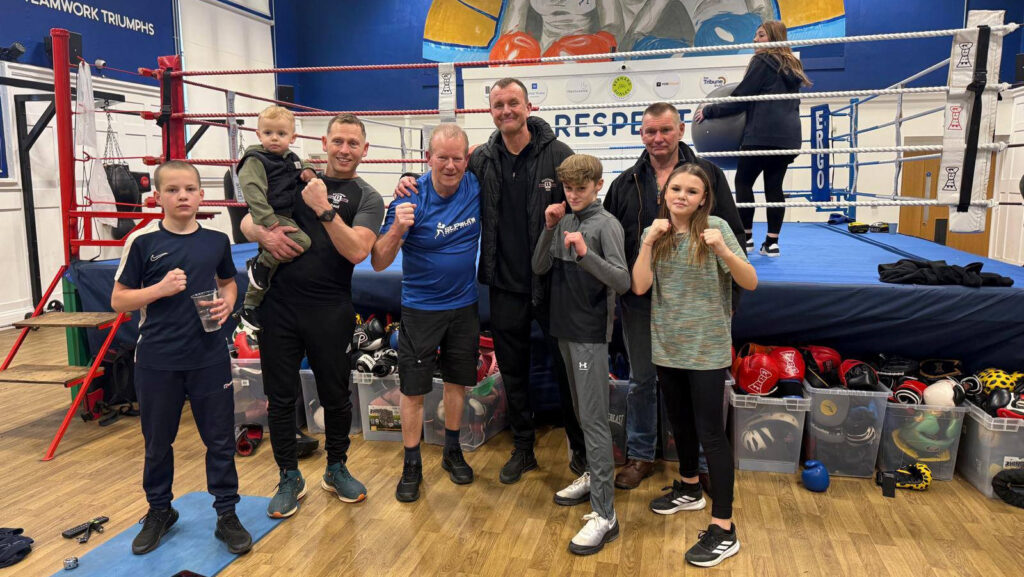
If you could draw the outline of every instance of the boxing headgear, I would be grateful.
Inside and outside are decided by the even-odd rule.
[[[877,372],[880,383],[891,390],[898,382],[901,377],[908,376],[913,376],[917,371],[919,366],[917,362],[911,359],[897,356],[886,356],[880,355]]]
[[[828,347],[810,345],[810,346],[799,347],[802,354],[807,368],[814,368],[818,374],[831,386],[837,386],[839,383],[838,371],[841,364],[841,357],[836,350]]]

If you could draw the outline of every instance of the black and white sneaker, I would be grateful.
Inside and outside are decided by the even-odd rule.
[[[259,334],[262,328],[259,319],[257,309],[253,308],[244,308],[235,314],[235,318],[239,325],[251,336],[255,336]]]
[[[727,558],[736,554],[741,546],[737,536],[735,522],[729,532],[714,524],[709,525],[708,530],[699,532],[697,543],[688,550],[684,556],[687,562],[700,567],[714,567]]]
[[[270,282],[269,278],[270,274],[270,268],[259,262],[257,256],[249,259],[246,263],[249,281],[255,289],[266,290],[269,286]]]
[[[760,246],[759,253],[762,255],[770,257],[778,257],[780,254],[779,246],[777,242],[770,243],[766,242]]]
[[[574,536],[569,545],[569,551],[577,555],[589,555],[599,552],[605,544],[615,540],[619,535],[619,525],[614,515],[610,520],[602,518],[597,512],[592,512],[582,517],[587,522],[581,530]]]
[[[702,510],[706,505],[701,486],[697,483],[692,487],[680,481],[673,481],[673,486],[662,488],[668,491],[666,494],[651,501],[650,509],[657,514],[668,515],[681,511]]]
[[[750,254],[754,252],[754,242],[748,235],[748,237],[745,244],[745,250],[747,254]]]

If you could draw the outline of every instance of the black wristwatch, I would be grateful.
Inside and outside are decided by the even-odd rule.
[[[318,215],[318,220],[325,222],[329,222],[333,221],[337,213],[334,208],[329,208]]]

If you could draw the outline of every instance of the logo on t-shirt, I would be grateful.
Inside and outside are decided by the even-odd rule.
[[[477,221],[476,217],[471,217],[466,220],[449,225],[441,222],[437,223],[436,233],[434,238],[445,237],[457,231],[474,225]]]
[[[155,262],[157,261],[168,254],[170,253],[166,252],[163,252],[163,253],[151,255],[150,260],[151,262]]]
[[[331,204],[336,208],[343,203],[348,203],[348,198],[343,193],[337,192],[339,193],[333,193],[328,195],[328,199]]]

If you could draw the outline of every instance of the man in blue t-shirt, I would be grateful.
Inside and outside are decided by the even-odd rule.
[[[479,333],[477,304],[476,265],[480,232],[480,187],[476,176],[466,173],[468,162],[468,137],[457,124],[446,123],[438,126],[431,135],[427,155],[430,171],[418,180],[419,195],[414,198],[396,198],[389,207],[380,233],[372,251],[372,265],[378,272],[393,263],[399,249],[403,250],[402,312],[398,355],[401,396],[400,409],[405,452],[403,474],[396,490],[396,498],[403,502],[417,501],[422,480],[422,463],[419,447],[423,424],[423,397],[431,391],[438,348],[441,373],[444,384],[445,440],[442,465],[455,484],[467,484],[473,482],[473,469],[465,462],[459,439],[466,387],[476,386]]]

